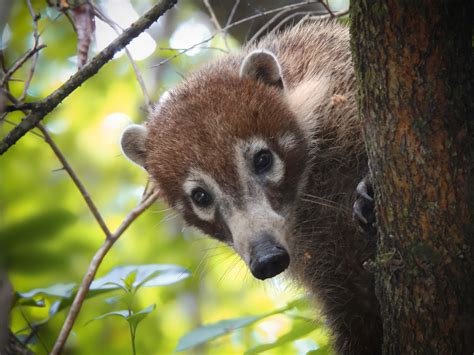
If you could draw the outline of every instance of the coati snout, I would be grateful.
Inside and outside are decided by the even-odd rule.
[[[290,258],[288,253],[285,248],[278,244],[271,235],[264,233],[250,246],[250,257],[249,268],[255,278],[262,280],[273,277],[286,270],[290,262]]]

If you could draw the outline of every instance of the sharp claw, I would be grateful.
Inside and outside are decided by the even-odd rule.
[[[364,178],[358,185],[357,184],[356,191],[359,195],[360,196],[367,200],[371,202],[373,202],[373,197],[371,197],[368,193],[368,188],[367,183]]]
[[[365,199],[370,202],[372,202],[375,200],[365,192],[359,192],[359,195]]]
[[[362,209],[359,203],[356,201],[353,206],[353,213],[354,215],[357,219],[365,224],[368,224],[368,222],[364,215],[363,214]]]

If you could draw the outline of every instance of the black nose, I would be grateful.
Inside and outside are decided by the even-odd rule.
[[[265,243],[259,243],[254,250],[254,255],[250,262],[250,269],[255,278],[262,280],[273,277],[281,273],[289,266],[290,260],[288,252],[282,247],[270,242]]]

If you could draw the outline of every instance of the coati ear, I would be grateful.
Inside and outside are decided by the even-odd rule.
[[[243,61],[240,68],[240,78],[248,78],[261,81],[269,85],[283,89],[283,83],[281,71],[281,68],[275,55],[269,51],[265,50],[255,50],[247,55]]]
[[[141,125],[132,124],[125,128],[122,134],[120,141],[123,154],[129,159],[133,162],[143,167],[145,166],[145,141],[147,134],[147,130],[145,126]]]

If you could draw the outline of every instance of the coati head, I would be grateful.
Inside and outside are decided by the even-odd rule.
[[[246,263],[255,277],[259,279],[270,278],[284,271],[289,266],[293,221],[299,192],[302,186],[307,165],[309,148],[306,136],[299,126],[286,98],[281,68],[275,56],[267,51],[259,50],[249,53],[245,58],[239,57],[219,62],[196,73],[179,87],[173,90],[154,112],[145,126],[132,125],[124,131],[121,142],[123,151],[128,158],[144,167],[154,179],[167,202],[182,214],[187,223],[200,229],[211,236],[233,247]]]

